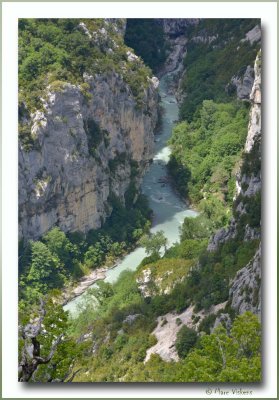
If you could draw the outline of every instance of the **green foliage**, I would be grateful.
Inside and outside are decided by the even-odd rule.
[[[251,382],[259,382],[261,378],[260,339],[260,325],[256,317],[250,313],[246,313],[242,316],[237,318],[233,326],[231,336],[228,336],[223,327],[218,329],[212,334],[201,337],[197,344],[188,354],[185,359],[178,362],[165,362],[157,355],[153,354],[148,362],[140,369],[136,367],[126,375],[128,381],[136,381],[137,379],[143,382]],[[248,344],[255,335],[255,346],[250,351],[249,356],[245,351],[246,345],[243,347],[241,343],[245,336],[246,331]],[[234,331],[237,326],[237,333]],[[243,330],[242,335],[240,330]]]
[[[46,294],[48,288],[61,287],[63,284],[63,276],[61,273],[61,266],[59,263],[59,259],[54,255],[50,251],[46,245],[39,241],[37,242],[32,242],[31,245],[31,264],[26,279],[28,283],[33,289],[38,288],[41,293]]]
[[[246,69],[247,65],[253,65],[260,44],[255,42],[252,46],[248,41],[241,42],[247,32],[257,24],[260,24],[260,20],[244,19],[211,19],[213,20],[205,19],[187,35],[189,38],[203,34],[210,36],[218,36],[213,42],[209,44],[190,42],[187,47],[187,54],[184,60],[184,64],[187,72],[182,81],[182,90],[187,93],[180,108],[180,119],[185,119],[191,121],[196,118],[197,112],[201,107],[203,100],[213,100],[219,102],[230,102],[234,96],[234,93],[226,92],[225,88],[229,83],[232,77],[236,75],[242,76]]]
[[[42,328],[40,333],[36,338],[40,345],[40,356],[44,358],[48,356],[54,341],[56,340],[59,335],[63,334],[63,339],[58,345],[49,363],[39,365],[38,368],[31,378],[31,382],[49,382],[55,380],[63,381],[71,374],[71,370],[74,365],[75,357],[81,352],[82,346],[74,341],[67,333],[69,325],[68,316],[66,312],[64,312],[62,306],[55,301],[54,293],[51,293],[51,296],[47,296],[45,300],[45,315],[42,322]],[[20,324],[24,324],[24,325],[30,321],[31,317],[37,317],[37,304],[32,307],[34,308],[28,310],[28,314],[20,314]],[[23,343],[21,339],[19,343],[19,354],[21,355]]]
[[[187,279],[186,286],[188,295],[196,305],[197,310],[204,308],[207,310],[214,304],[222,303],[228,299],[229,291],[229,283],[237,271],[248,263],[254,255],[259,243],[258,240],[248,242],[238,241],[236,239],[232,239],[220,245],[217,251],[211,253],[207,252],[202,254],[199,259],[199,268],[195,268]]]
[[[183,196],[188,196],[193,203],[198,204],[202,200],[206,198],[207,202],[211,202],[211,206],[221,210],[225,219],[227,213],[226,204],[232,205],[232,201],[234,193],[234,187],[231,183],[234,179],[235,167],[239,161],[246,137],[248,121],[248,111],[244,105],[239,103],[218,104],[210,100],[204,100],[196,121],[191,123],[183,122],[175,126],[170,141],[172,153],[171,159],[169,165],[169,170],[178,186],[178,189]]]
[[[147,349],[156,344],[156,338],[151,334],[156,325],[156,317],[172,312],[180,313],[193,303],[199,309],[209,310],[211,306],[228,300],[230,281],[238,270],[250,262],[260,241],[243,241],[245,225],[260,228],[260,195],[250,198],[239,197],[247,212],[239,216],[235,206],[233,212],[240,222],[237,236],[220,245],[217,252],[206,252],[208,239],[214,231],[228,223],[234,192],[234,176],[246,135],[248,112],[246,106],[232,102],[231,94],[223,90],[229,79],[251,60],[257,45],[241,44],[237,54],[234,47],[256,21],[248,20],[204,20],[199,27],[188,28],[189,38],[202,28],[214,35],[218,28],[220,35],[214,45],[190,44],[187,57],[187,73],[184,79],[184,89],[188,91],[179,114],[188,119],[175,127],[171,141],[172,156],[168,167],[182,193],[197,205],[200,215],[195,218],[186,218],[181,229],[181,242],[167,250],[164,257],[160,259],[160,250],[168,244],[162,232],[143,237],[140,242],[150,255],[144,259],[137,272],[125,271],[114,284],[101,281],[86,295],[79,316],[69,322],[61,307],[54,303],[48,305],[45,329],[40,338],[43,345],[43,352],[47,353],[55,336],[63,332],[66,336],[50,364],[41,366],[33,381],[61,380],[68,374],[74,361],[74,369],[81,368],[74,381],[201,382],[256,382],[260,380],[260,323],[250,312],[236,318],[229,336],[222,326],[209,335],[216,317],[212,313],[200,323],[198,331],[208,333],[197,340],[197,333],[183,325],[177,336],[176,348],[183,361],[166,363],[155,354],[144,364]],[[113,193],[109,197],[107,207],[112,213],[100,229],[90,231],[86,236],[77,232],[66,235],[57,228],[50,231],[39,241],[20,245],[19,257],[20,277],[20,321],[25,323],[36,314],[36,302],[45,292],[55,297],[53,290],[60,289],[63,285],[104,264],[111,265],[115,259],[131,249],[150,228],[150,212],[146,198],[137,194],[135,182],[139,165],[122,153],[109,163],[111,174],[116,174],[119,167],[130,162],[131,170],[131,183],[125,194],[125,207]],[[106,39],[100,38],[97,46],[77,25],[82,20],[91,32],[96,32],[105,25],[103,20],[45,19],[43,20],[19,20],[19,72],[20,86],[24,91],[20,101],[20,113],[36,108],[46,86],[50,84],[54,91],[63,91],[65,82],[78,83],[88,102],[88,87],[83,81],[83,72],[96,73],[118,72],[129,85],[137,105],[144,108],[144,93],[150,72],[141,61],[127,62],[127,48],[110,25],[106,25],[108,40],[113,39],[119,47],[110,56],[106,51]],[[156,70],[165,57],[166,44],[158,25],[152,20],[136,20],[134,27],[129,20],[126,35],[134,42],[133,47]],[[102,140],[108,145],[108,135],[90,118],[84,121],[90,155],[96,157],[95,150]],[[259,148],[246,155],[242,167],[242,173],[257,175],[260,171]],[[150,269],[153,296],[144,298],[141,294],[137,280],[145,269]],[[34,145],[29,125],[21,126],[21,140],[29,149]],[[91,335],[81,345],[76,343],[88,331]],[[152,29],[153,35],[149,43],[144,39]],[[235,63],[231,63],[231,54],[235,55]],[[234,317],[229,305],[227,311]],[[177,325],[182,324],[178,317]]]
[[[234,203],[233,212],[234,217],[237,218],[238,223],[237,226],[237,237],[239,240],[244,239],[245,231],[247,225],[251,227],[256,231],[260,232],[261,226],[261,194],[259,190],[255,195],[251,196],[247,196],[239,195]],[[237,212],[237,207],[241,201],[242,202],[244,210],[241,214],[238,210]]]
[[[113,328],[111,324],[109,336],[107,330],[110,319],[102,322],[96,321],[93,330],[96,339],[95,346],[96,350],[93,358],[89,355],[79,360],[79,365],[88,370],[87,374],[82,373],[77,376],[76,381],[83,381],[166,382],[259,382],[261,377],[260,347],[261,343],[260,332],[260,324],[256,316],[248,312],[236,318],[229,336],[223,327],[218,327],[213,334],[201,336],[198,341],[196,332],[183,325],[177,336],[176,345],[183,359],[178,362],[165,362],[157,355],[153,354],[147,363],[143,363],[147,349],[155,344],[155,340],[149,333],[152,326],[143,315],[138,317],[133,324],[123,324],[120,331],[121,321]],[[101,344],[106,336],[106,345]],[[102,333],[100,338],[100,328]]]
[[[139,268],[146,265],[154,262],[159,260],[160,259],[160,255],[156,253],[154,253],[150,256],[148,256],[144,258],[141,262],[139,266]]]
[[[188,353],[190,349],[194,347],[197,341],[198,336],[195,330],[191,329],[184,325],[179,331],[177,335],[177,338],[175,344],[176,349],[178,354],[180,358],[185,358]]]
[[[260,324],[257,317],[247,311],[245,314],[237,317],[231,330],[231,335],[227,336],[225,329],[222,327],[218,327],[213,334],[201,337],[197,348],[192,351],[181,364],[177,378],[177,381],[186,382],[199,382],[203,381],[210,382],[259,382],[261,379],[261,366],[260,355],[261,347]]]
[[[79,250],[77,246],[73,245],[63,232],[57,227],[55,227],[43,236],[43,241],[47,247],[53,255],[55,255],[59,258],[60,262],[66,270],[71,271],[73,268],[73,263],[74,259],[79,257]]]
[[[192,260],[187,260],[180,258],[164,258],[159,260],[139,267],[137,271],[137,275],[138,279],[144,279],[143,277],[144,271],[149,270],[150,273],[149,277],[150,281],[144,285],[149,289],[149,293],[153,296],[157,294],[162,294],[170,292],[175,286],[175,285],[186,277],[191,267],[193,267],[194,263]]]
[[[206,249],[207,245],[207,240],[202,240],[188,239],[180,242],[182,243],[176,244],[169,249],[167,251],[165,255],[164,254],[164,258],[176,258],[195,259]]]
[[[150,211],[145,197],[141,194],[135,203],[127,210],[115,196],[113,200],[113,210],[103,227],[97,230],[89,231],[85,238],[80,232],[72,233],[67,236],[56,226],[42,237],[41,241],[34,242],[20,243],[19,250],[19,265],[20,271],[19,286],[20,308],[24,310],[37,301],[39,297],[52,289],[61,288],[66,284],[79,278],[105,263],[112,265],[115,259],[124,254],[127,250],[132,248],[142,234],[150,229]],[[122,227],[120,232],[118,226]]]
[[[63,92],[66,81],[79,86],[85,101],[90,100],[92,96],[83,76],[84,72],[92,75],[97,74],[106,74],[114,71],[120,74],[125,82],[130,86],[131,91],[138,106],[144,107],[144,91],[149,84],[148,78],[151,74],[150,69],[144,65],[141,59],[131,63],[127,59],[127,52],[129,48],[124,44],[122,35],[117,32],[111,24],[107,24],[104,19],[19,19],[19,85],[20,91],[19,108],[25,107],[30,112],[42,108],[41,98],[46,97],[48,85],[52,91]],[[20,127],[20,136],[27,150],[33,147],[32,139],[28,125]],[[86,34],[79,23],[84,23],[93,38]],[[107,34],[103,35],[100,30],[106,29]]]
[[[18,132],[19,138],[23,148],[25,151],[29,151],[32,149],[36,148],[38,145],[36,141],[33,137],[31,133],[31,126],[29,123],[23,124],[24,123],[19,123],[18,128]]]
[[[166,250],[167,242],[167,240],[165,236],[163,231],[159,231],[153,234],[145,235],[139,241],[140,245],[144,247],[147,254],[150,255],[159,254],[162,247]]]
[[[162,26],[157,23],[154,19],[132,19],[127,19],[127,22],[124,40],[127,45],[135,50],[136,54],[140,56],[149,67],[156,72],[163,64],[166,58],[166,51],[168,47],[165,36]]]
[[[110,196],[109,200],[113,210],[110,216],[106,221],[103,227],[104,232],[105,232],[109,235],[113,242],[119,242],[134,243],[139,237],[139,229],[141,229],[143,233],[147,233],[150,227],[151,210],[150,210],[147,199],[144,195],[139,195],[136,202],[129,208],[125,208],[115,196]],[[119,226],[121,226],[121,230],[119,230]]]
[[[187,240],[191,240],[204,239],[209,238],[213,231],[213,229],[212,222],[205,216],[201,214],[194,218],[192,217],[186,217],[181,228],[181,239],[182,241]]]
[[[216,318],[216,315],[214,314],[210,314],[204,318],[200,323],[198,328],[199,332],[204,332],[209,335],[211,332],[210,333],[211,328],[213,328]]]
[[[187,272],[181,273],[182,281],[174,286],[171,292],[163,297],[155,296],[151,301],[151,307],[156,315],[161,315],[170,311],[175,310],[180,313],[191,304],[195,304],[195,312],[202,309],[209,310],[211,306],[221,303],[229,299],[229,285],[230,281],[235,275],[237,271],[247,265],[255,253],[259,244],[259,240],[247,241],[232,239],[220,245],[217,251],[212,253],[205,251],[205,242],[197,240],[193,243],[193,247],[197,246],[201,246],[201,252],[192,260],[185,260],[191,268]],[[175,275],[176,268],[174,260],[167,257],[183,257],[183,250],[184,242],[182,241],[180,245],[176,245],[167,252],[166,257],[159,261],[166,266],[169,259],[169,269],[173,269]],[[186,241],[186,256],[190,256],[190,242]],[[211,322],[207,326],[206,321],[200,326],[208,333]],[[184,259],[178,258],[177,261],[183,260]],[[157,271],[155,267],[153,274]],[[154,266],[159,265],[158,261]],[[144,268],[149,267],[145,264]],[[198,264],[196,260],[198,257]]]
[[[88,142],[88,150],[90,155],[94,157],[96,155],[95,151],[97,147],[101,142],[105,136],[103,130],[101,130],[99,126],[93,118],[87,118],[89,119],[83,121],[84,129],[86,133]]]

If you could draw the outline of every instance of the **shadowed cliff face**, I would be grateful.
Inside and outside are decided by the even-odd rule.
[[[212,251],[216,251],[220,243],[223,243],[239,234],[242,228],[243,241],[247,241],[261,238],[260,228],[260,223],[255,224],[255,218],[260,218],[260,215],[256,216],[257,210],[260,214],[260,208],[251,211],[251,204],[256,204],[260,201],[261,185],[261,172],[260,168],[261,156],[261,56],[260,52],[256,59],[254,68],[255,74],[255,79],[250,96],[251,106],[249,121],[248,132],[244,150],[243,166],[237,176],[236,187],[237,185],[237,195],[235,202],[236,207],[233,218],[230,225],[227,229],[220,229],[212,238],[207,250]],[[255,254],[251,261],[237,273],[230,286],[230,300],[233,308],[240,314],[249,311],[259,315],[261,310],[261,242]],[[248,220],[246,216],[252,214]],[[243,221],[247,222],[243,227]]]
[[[58,91],[49,90],[47,97],[44,101],[44,110],[35,112],[31,117],[31,131],[36,145],[27,152],[19,142],[19,236],[26,238],[38,238],[56,224],[64,231],[80,231],[85,232],[92,228],[98,228],[112,210],[108,196],[113,193],[124,202],[124,196],[134,175],[134,183],[138,187],[147,164],[152,157],[153,147],[153,132],[157,119],[157,97],[156,82],[150,81],[143,98],[143,106],[138,106],[129,86],[118,73],[110,73],[84,77],[89,88],[85,96],[81,87],[67,83]],[[132,170],[134,165],[137,170],[136,175]]]
[[[261,55],[259,53],[256,59],[254,68],[255,72],[255,78],[250,96],[251,104],[247,137],[244,149],[243,159],[241,168],[237,175],[236,185],[237,193],[235,200],[235,208],[234,217],[231,222],[230,226],[226,229],[218,230],[211,240],[207,250],[214,251],[218,248],[219,243],[222,243],[234,237],[237,233],[240,218],[247,213],[247,204],[249,200],[260,194],[261,186],[261,171],[260,167],[261,157],[261,74]],[[260,231],[247,223],[245,229],[244,240],[256,239],[260,238]]]

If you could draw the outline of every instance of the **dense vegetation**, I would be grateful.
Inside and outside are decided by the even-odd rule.
[[[162,67],[167,55],[168,46],[162,26],[154,19],[132,19],[127,19],[127,22],[125,36],[125,42],[129,47],[133,48],[138,55],[141,56],[144,61],[155,73]]]
[[[187,71],[183,78],[181,86],[182,90],[186,95],[180,107],[180,119],[190,122],[197,116],[204,100],[212,100],[216,102],[231,102],[235,97],[235,93],[229,82],[233,76],[243,76],[246,69],[247,65],[253,66],[259,46],[258,41],[252,44],[248,41],[240,41],[245,38],[245,34],[257,24],[260,25],[260,20],[252,19],[203,19],[196,27],[192,27],[188,33],[188,37],[203,36],[216,37],[211,43],[202,43],[190,42],[187,48],[187,55],[184,60],[184,64]]]
[[[106,23],[104,19],[19,19],[19,76],[20,102],[24,101],[31,110],[37,107],[49,84],[55,90],[63,90],[63,83],[80,84],[82,89],[86,92],[87,87],[84,81],[83,74],[105,73],[114,71],[119,72],[128,83],[132,84],[132,90],[135,96],[140,96],[148,82],[146,78],[151,72],[140,59],[132,63],[127,63],[127,52],[129,48],[124,45],[122,37],[115,28],[113,24]],[[119,29],[122,28],[123,21],[118,19]],[[81,24],[85,24],[89,34],[82,28]]]
[[[246,139],[248,120],[248,111],[246,106],[241,103],[216,103],[211,100],[204,100],[201,108],[195,121],[190,123],[183,121],[174,128],[170,143],[172,151],[171,159],[169,165],[169,171],[175,178],[178,189],[182,195],[189,198],[192,203],[198,204],[204,199],[216,202],[219,200],[219,208],[221,209],[222,205],[231,207],[235,188],[235,174],[240,161],[241,153]]]
[[[28,309],[33,307],[43,295],[54,289],[60,289],[67,285],[71,284],[92,270],[104,264],[110,266],[120,256],[131,249],[143,234],[149,230],[150,224],[150,211],[145,197],[140,195],[136,204],[124,207],[115,197],[111,200],[113,208],[111,215],[101,229],[89,231],[86,236],[78,232],[66,234],[56,227],[44,235],[41,240],[26,243],[20,242],[19,253],[19,287],[20,309],[23,313]],[[121,225],[121,231],[118,230]]]
[[[180,242],[166,249],[167,241],[162,232],[152,235],[148,234],[150,214],[146,200],[142,195],[133,205],[135,187],[132,183],[125,197],[125,208],[114,196],[110,196],[111,215],[99,230],[91,231],[85,236],[77,232],[66,235],[55,227],[37,242],[20,243],[19,259],[20,277],[20,329],[39,315],[39,298],[46,297],[46,313],[38,340],[42,346],[42,356],[47,356],[56,337],[63,333],[64,339],[58,346],[54,357],[44,365],[40,365],[32,377],[33,381],[67,380],[73,371],[72,380],[82,382],[258,382],[261,378],[261,330],[258,318],[249,312],[237,316],[229,301],[229,286],[237,271],[250,261],[259,245],[259,239],[244,240],[247,225],[260,231],[260,195],[249,198],[240,195],[234,202],[235,171],[239,168],[247,129],[248,107],[234,99],[233,94],[224,90],[230,78],[253,60],[257,46],[239,40],[259,21],[249,20],[204,20],[197,27],[191,28],[188,33],[193,36],[205,31],[209,35],[218,35],[218,39],[211,44],[190,43],[185,63],[187,70],[182,87],[187,93],[180,110],[181,121],[174,129],[170,142],[172,153],[169,169],[181,194],[195,204],[200,213],[197,218],[186,218],[181,228]],[[31,96],[41,96],[42,79],[49,79],[49,83],[63,80],[82,84],[82,72],[91,68],[109,68],[123,59],[126,47],[112,56],[101,50],[97,54],[94,45],[78,27],[76,20],[24,20],[19,23],[22,35],[20,66],[20,77],[24,90],[25,101],[32,103]],[[78,316],[72,319],[63,311],[58,299],[62,288],[101,265],[111,265],[115,259],[131,249],[138,241],[145,247],[148,255],[134,272],[125,270],[113,285],[102,281],[87,293]],[[157,343],[152,333],[158,323],[157,317],[170,313],[183,313],[190,305],[194,305],[193,328],[186,327],[178,317],[176,323],[180,328],[174,345],[179,356],[179,362],[166,362],[154,353],[145,364],[146,350]],[[136,21],[134,25],[128,22],[126,37],[137,51],[152,68],[157,69],[164,60],[165,44],[158,26],[151,20]],[[227,225],[232,215],[237,221],[235,236],[220,244],[217,250],[211,252],[207,250],[209,239],[216,230]],[[260,174],[259,142],[252,152],[242,157],[241,174]],[[230,329],[221,324],[213,331],[215,320],[222,313],[227,313],[232,321]],[[92,32],[104,26],[102,20],[86,20],[86,24]],[[87,65],[87,59],[84,55],[89,46],[89,57],[97,59],[95,65]],[[214,306],[227,301],[225,308],[213,314]],[[20,354],[24,354],[26,337],[20,337]],[[45,55],[54,61],[45,64],[38,61]],[[32,76],[32,60],[35,56],[38,68]],[[63,38],[74,41],[67,52]],[[246,212],[240,213],[237,207],[242,201]],[[232,63],[232,56],[239,43],[238,51]],[[133,81],[133,72],[124,79]],[[116,167],[113,163],[110,167],[112,174]],[[136,40],[139,31],[142,42]],[[44,46],[52,46],[48,53]],[[147,44],[146,37],[154,39]],[[45,70],[51,65],[51,74]],[[149,270],[149,282],[145,279]],[[168,322],[164,318],[161,326]]]
[[[19,89],[19,137],[26,150],[36,147],[36,142],[31,132],[30,112],[43,108],[42,100],[47,98],[49,91],[58,92],[63,91],[67,82],[78,86],[84,97],[84,101],[88,101],[92,96],[89,91],[90,87],[83,77],[85,73],[90,75],[115,72],[119,73],[130,88],[138,107],[143,107],[144,91],[149,84],[147,78],[151,76],[151,70],[144,64],[140,58],[128,63],[127,53],[130,49],[124,44],[122,34],[118,33],[123,29],[124,21],[120,19],[112,25],[103,19],[19,19],[19,53],[18,67]]]
[[[78,357],[76,367],[80,370],[75,379],[76,381],[97,382],[131,381],[140,382],[199,382],[203,381],[246,382],[259,381],[261,377],[260,366],[260,324],[257,317],[250,313],[237,317],[229,334],[221,325],[213,334],[205,334],[198,337],[196,332],[188,329],[183,325],[177,338],[176,347],[182,359],[178,362],[165,362],[157,355],[152,355],[149,361],[143,364],[146,354],[146,350],[155,344],[157,340],[150,334],[156,325],[155,318],[166,311],[156,305],[156,298],[145,299],[140,295],[133,272],[124,272],[116,284],[110,285],[106,283],[99,284],[99,288],[93,290],[88,296],[94,295],[98,299],[99,305],[98,309],[93,307],[90,298],[86,300],[87,306],[73,322],[71,334],[75,337],[88,334],[84,344],[86,345],[83,355]],[[161,296],[162,303],[166,297]]]

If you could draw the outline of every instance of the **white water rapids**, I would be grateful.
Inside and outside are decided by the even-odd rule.
[[[170,156],[170,149],[166,144],[171,135],[172,128],[174,123],[178,118],[178,106],[174,95],[168,93],[168,75],[166,75],[160,80],[159,90],[162,101],[162,106],[164,110],[160,135],[155,137],[155,153],[153,161],[145,175],[141,186],[141,190],[147,197],[154,216],[151,231],[153,233],[162,230],[168,241],[168,247],[179,240],[179,229],[183,222],[185,217],[190,216],[194,217],[198,214],[194,211],[189,209],[173,189],[167,178],[167,172],[166,165]],[[146,255],[144,248],[138,247],[126,256],[112,269],[107,270],[105,281],[112,283],[117,280],[121,272],[128,269],[135,270]],[[72,315],[78,312],[78,306],[86,296],[87,290],[83,294],[75,298],[64,306],[64,310],[69,310]],[[88,288],[94,287],[95,283]]]

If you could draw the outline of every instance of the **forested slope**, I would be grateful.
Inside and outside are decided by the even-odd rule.
[[[24,350],[32,338],[27,323],[30,316],[24,312],[31,283],[35,289],[34,298],[40,298],[40,290],[49,297],[45,305],[34,309],[32,327],[37,326],[38,335],[32,334],[43,346],[42,356],[46,359],[55,346],[55,356],[39,366],[31,376],[31,381],[118,382],[259,382],[261,378],[261,326],[259,320],[261,305],[260,229],[261,225],[260,195],[261,181],[261,64],[259,20],[191,20],[167,20],[146,21],[141,25],[139,20],[130,34],[131,41],[142,35],[143,27],[158,24],[155,37],[164,31],[164,37],[146,44],[147,49],[138,48],[139,54],[147,62],[154,47],[165,52],[165,65],[173,65],[176,72],[169,88],[176,91],[180,109],[180,119],[174,129],[169,143],[172,153],[168,168],[176,190],[200,212],[198,217],[185,219],[181,229],[180,242],[167,249],[163,256],[160,250],[166,245],[162,235],[145,236],[141,242],[148,250],[149,256],[144,259],[135,272],[124,271],[116,283],[110,284],[102,281],[88,294],[78,318],[70,319],[58,304],[59,293],[50,286],[40,289],[40,283],[48,284],[48,276],[38,276],[38,271],[45,272],[46,258],[57,275],[58,283],[68,259],[80,261],[79,267],[104,259],[103,248],[107,248],[108,256],[121,250],[121,242],[137,240],[148,228],[146,206],[143,199],[139,198],[138,211],[126,200],[126,208],[114,198],[115,206],[110,218],[100,231],[90,231],[85,239],[76,234],[66,235],[57,229],[46,234],[40,242],[34,242],[24,256],[26,270],[22,288],[23,296],[20,353],[26,356]],[[130,218],[132,222],[118,231],[112,227]],[[179,64],[185,45],[187,49],[183,65]],[[180,52],[171,50],[175,42]],[[51,317],[48,310],[51,306],[54,311]],[[55,344],[54,337],[61,340]],[[158,68],[160,63],[151,67]]]

